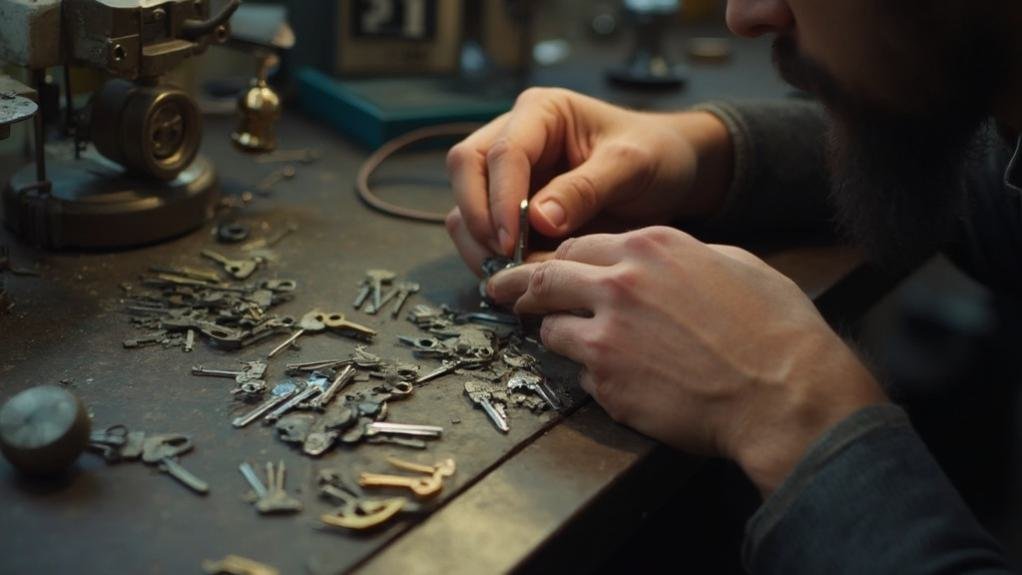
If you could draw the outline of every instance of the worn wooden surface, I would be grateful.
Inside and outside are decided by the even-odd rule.
[[[21,245],[4,230],[0,242],[11,246],[16,263],[39,266],[41,278],[9,278],[7,288],[17,307],[0,321],[0,400],[28,386],[66,382],[88,405],[96,428],[121,423],[135,430],[190,433],[197,447],[181,463],[211,484],[211,494],[200,498],[141,462],[110,466],[87,453],[68,476],[52,481],[26,480],[0,460],[0,572],[195,573],[201,560],[235,553],[273,564],[286,573],[333,573],[361,565],[369,572],[505,570],[518,566],[575,525],[656,452],[656,443],[612,423],[598,407],[588,404],[559,424],[556,416],[512,412],[512,433],[502,436],[462,397],[459,377],[439,381],[392,405],[390,420],[444,425],[446,436],[423,453],[403,452],[424,462],[452,455],[460,467],[436,504],[443,507],[424,519],[407,518],[368,536],[318,528],[318,515],[331,507],[315,498],[315,472],[322,467],[384,471],[383,455],[397,451],[385,445],[340,449],[314,461],[275,439],[271,430],[257,425],[238,431],[229,426],[234,414],[244,408],[231,401],[229,380],[191,377],[187,371],[194,364],[222,367],[264,355],[273,340],[240,352],[221,352],[200,344],[192,354],[158,348],[123,350],[120,341],[137,333],[122,312],[120,283],[131,282],[151,264],[206,265],[197,252],[215,245],[208,228],[159,245],[110,253],[43,253]],[[386,267],[421,284],[424,290],[410,302],[446,303],[469,310],[477,304],[476,279],[460,262],[442,227],[393,219],[365,208],[351,192],[355,170],[365,154],[309,120],[291,114],[280,125],[282,148],[314,146],[325,152],[323,161],[298,167],[298,176],[277,186],[271,199],[260,199],[241,213],[241,220],[272,231],[294,222],[300,230],[278,246],[279,259],[256,277],[294,278],[300,283],[294,300],[278,310],[295,316],[315,307],[349,312],[356,285],[367,267]],[[779,96],[785,89],[769,75],[763,43],[739,44],[734,66],[694,71],[690,90],[669,96],[612,92],[611,98],[642,107],[672,107],[745,88],[744,95]],[[389,198],[441,211],[450,205],[439,152],[420,152],[390,163],[379,176]],[[288,487],[306,503],[305,512],[289,517],[260,517],[241,496],[247,488],[236,468],[242,460],[260,463],[279,459],[289,465]],[[776,251],[767,258],[815,296],[824,292],[857,263],[849,250],[818,247]],[[234,152],[227,143],[230,119],[207,120],[204,152],[217,163],[226,193],[248,189],[273,169]],[[303,338],[300,351],[286,353],[271,366],[271,385],[285,361],[347,355],[355,343],[329,334]],[[410,361],[410,353],[396,344],[396,335],[416,332],[407,322],[352,313],[352,318],[381,330],[373,352]],[[600,68],[578,68],[576,63],[540,73],[536,82],[586,88],[601,85]],[[582,395],[570,382],[571,367],[551,359],[559,388],[577,406]],[[7,158],[0,170],[6,176],[16,159]],[[588,63],[604,56],[599,51],[585,55]]]

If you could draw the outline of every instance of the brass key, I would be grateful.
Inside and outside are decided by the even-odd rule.
[[[438,474],[427,476],[413,477],[383,474],[365,473],[360,474],[359,485],[366,487],[402,487],[410,490],[419,497],[428,497],[434,495],[442,489],[442,477]]]

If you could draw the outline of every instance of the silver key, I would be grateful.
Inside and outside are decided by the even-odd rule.
[[[211,250],[204,250],[199,253],[208,259],[212,260],[220,264],[228,275],[239,280],[244,280],[251,276],[255,271],[259,263],[255,260],[234,260],[220,254]]]
[[[360,282],[359,286],[360,288],[353,303],[353,307],[356,309],[360,309],[372,291],[372,283],[367,279]]]
[[[392,289],[384,295],[383,295],[378,308],[374,303],[370,303],[364,311],[368,314],[373,315],[379,312],[380,308],[381,308],[391,301],[398,293],[396,289]]]
[[[549,406],[555,410],[560,410],[560,405],[554,398],[553,394],[543,383],[543,377],[528,371],[520,370],[513,373],[509,379],[507,385],[508,391],[516,391],[522,389],[528,390],[538,396]]]
[[[261,514],[280,513],[291,513],[301,511],[303,507],[301,502],[288,494],[284,488],[286,468],[284,462],[280,461],[275,471],[272,463],[267,462],[267,494],[256,502],[256,508]]]
[[[253,410],[242,416],[237,417],[232,421],[232,425],[237,428],[241,428],[260,418],[269,411],[283,402],[297,391],[297,387],[292,381],[286,381],[276,385],[271,391],[271,396]]]
[[[209,492],[209,487],[207,483],[188,471],[172,458],[166,457],[161,460],[158,465],[158,469],[166,473],[187,487],[199,494],[205,494]]]
[[[440,437],[443,432],[443,427],[430,425],[408,424],[374,421],[367,425],[365,431],[365,435],[370,437],[379,434],[407,435],[421,437]]]
[[[389,285],[396,276],[394,272],[382,269],[369,269],[366,273],[372,289],[373,301],[374,308],[378,310],[382,304],[382,287],[385,283]]]
[[[221,377],[230,378],[235,378],[245,373],[241,370],[232,370],[208,369],[201,365],[192,366],[191,374],[197,376]]]
[[[304,315],[299,323],[299,330],[287,338],[286,340],[270,351],[267,357],[271,358],[284,349],[291,345],[302,335],[308,332],[313,333],[320,332],[326,329],[326,325],[323,323],[324,313],[315,309],[308,312]]]
[[[492,401],[492,394],[488,389],[485,383],[474,381],[467,381],[464,387],[465,393],[474,404],[480,406],[498,429],[506,434],[509,430],[509,425],[505,414],[494,405]]]
[[[352,380],[356,374],[355,368],[348,364],[334,379],[328,387],[317,397],[312,401],[312,407],[316,409],[322,409],[332,400],[334,396]]]
[[[401,282],[397,283],[394,289],[398,292],[396,301],[392,310],[391,315],[392,318],[397,318],[399,315],[401,310],[409,297],[420,290],[420,285],[417,283],[408,281],[410,282]]]
[[[286,401],[268,413],[264,418],[264,422],[268,424],[274,423],[289,411],[298,405],[310,399],[323,392],[326,386],[327,379],[323,378],[310,378],[307,382],[306,386],[292,396]]]
[[[244,462],[239,465],[239,470],[259,499],[262,499],[266,497],[268,493],[266,488],[259,479],[252,466],[248,462]]]

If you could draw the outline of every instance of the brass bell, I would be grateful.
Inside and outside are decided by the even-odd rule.
[[[252,80],[250,88],[241,95],[238,101],[239,123],[237,128],[231,135],[232,140],[237,148],[246,153],[265,153],[275,150],[277,146],[275,125],[281,114],[281,103],[279,95],[269,86],[266,80],[269,68],[278,59],[274,53],[261,55],[257,76]]]

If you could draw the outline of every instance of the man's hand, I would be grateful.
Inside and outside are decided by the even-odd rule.
[[[616,420],[675,447],[735,459],[765,495],[775,490],[819,434],[863,406],[884,401],[884,395],[866,368],[836,334],[832,332],[804,293],[791,281],[753,255],[736,247],[707,245],[673,228],[653,227],[618,235],[599,234],[564,241],[550,261],[525,265],[499,273],[488,284],[491,297],[500,302],[515,302],[516,313],[544,315],[541,332],[543,345],[584,365],[581,385]]]
[[[447,228],[466,263],[478,274],[481,261],[492,254],[510,255],[518,232],[518,207],[522,199],[532,196],[529,218],[532,229],[544,236],[560,239],[588,223],[633,227],[669,222],[683,216],[708,216],[716,210],[731,180],[731,139],[723,123],[707,112],[656,114],[630,111],[562,89],[533,89],[522,92],[512,110],[485,126],[452,148],[448,155],[448,169],[458,205],[447,217]]]

